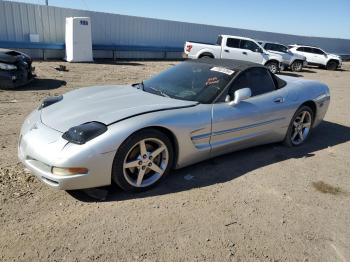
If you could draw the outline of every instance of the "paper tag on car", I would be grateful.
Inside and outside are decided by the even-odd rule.
[[[222,67],[213,67],[209,70],[218,72],[223,73],[228,75],[232,75],[235,71]]]

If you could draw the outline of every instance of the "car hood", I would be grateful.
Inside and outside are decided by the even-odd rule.
[[[306,57],[302,55],[295,53],[291,52],[295,59],[306,60]]]
[[[341,57],[335,54],[329,53],[327,53],[327,56],[330,58],[336,59],[340,60],[341,58]]]
[[[276,52],[270,51],[266,51],[267,55],[268,53],[269,59],[275,59],[280,62],[284,61],[283,60],[283,59],[282,55]]]
[[[16,63],[19,59],[17,57],[9,55],[4,52],[1,52],[1,49],[0,52],[0,62],[11,64],[12,64]]]
[[[165,97],[145,92],[131,86],[97,86],[78,89],[64,94],[62,100],[41,110],[41,121],[46,125],[60,132],[65,132],[70,128],[87,122],[96,121],[101,122],[107,125],[133,116],[160,110],[177,109],[177,108],[193,106],[198,102],[179,100]]]

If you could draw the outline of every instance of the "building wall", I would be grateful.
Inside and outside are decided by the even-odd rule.
[[[286,44],[292,44],[296,43],[319,46],[329,52],[333,52],[339,54],[350,54],[350,40],[342,39],[300,36],[224,27],[206,25],[137,17],[122,15],[78,10],[31,4],[4,1],[0,1],[0,41],[7,41],[28,42],[30,33],[35,34],[39,34],[40,42],[51,43],[64,43],[65,17],[78,16],[86,16],[91,17],[93,44],[106,45],[134,45],[155,46],[182,47],[186,40],[209,42],[215,42],[216,38],[218,34],[229,34],[249,37],[261,40],[266,40],[275,41]],[[164,57],[160,54],[151,54],[155,52],[124,52],[119,55],[125,58],[132,57],[137,58],[137,56],[152,58]],[[110,52],[95,52],[103,55],[110,56]],[[180,55],[178,52],[175,57]],[[55,52],[58,54],[63,52]]]

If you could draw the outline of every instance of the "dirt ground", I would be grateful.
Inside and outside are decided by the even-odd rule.
[[[69,64],[62,62],[34,62],[38,78],[28,86],[17,90],[0,90],[0,261],[318,261],[350,261],[350,84],[350,63],[345,63],[343,70],[329,71],[316,68],[307,68],[304,72],[296,74],[289,72],[285,74],[323,81],[330,86],[332,101],[325,121],[314,131],[310,140],[300,148],[290,149],[278,144],[262,146],[226,155],[173,172],[157,188],[142,194],[127,194],[112,186],[98,190],[65,192],[52,189],[33,178],[18,162],[16,145],[20,127],[25,117],[46,96],[64,93],[78,87],[94,85],[134,83],[146,78],[178,62],[143,62],[130,62],[83,64]],[[69,72],[60,72],[54,69],[61,64],[66,65]],[[104,201],[99,200],[106,192],[107,196]]]

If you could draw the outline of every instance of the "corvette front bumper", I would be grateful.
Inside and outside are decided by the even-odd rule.
[[[40,120],[40,115],[39,111],[35,111],[28,117],[22,127],[18,147],[18,156],[21,162],[38,178],[46,184],[54,188],[66,190],[89,188],[107,185],[111,184],[111,169],[115,152],[109,152],[101,154],[88,145],[75,145],[70,143],[62,138],[62,133],[46,126]],[[64,168],[77,167],[83,167],[88,169],[87,174],[61,175],[56,175],[52,173],[52,167],[60,167]]]

